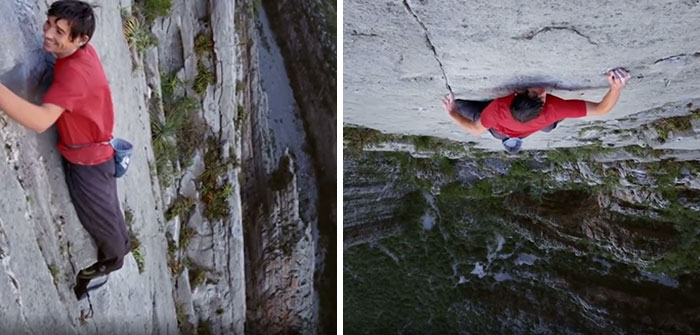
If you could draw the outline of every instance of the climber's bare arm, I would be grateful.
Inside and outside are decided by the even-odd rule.
[[[50,127],[58,118],[64,110],[63,108],[52,104],[44,104],[40,106],[36,105],[25,100],[15,94],[4,85],[0,83],[0,110],[25,127],[35,131],[41,133]]]
[[[487,129],[481,124],[480,120],[473,121],[463,116],[457,112],[457,107],[455,101],[454,95],[455,94],[451,93],[442,99],[445,109],[450,117],[460,126],[469,132],[477,136],[478,136],[485,132]]]
[[[630,78],[630,74],[626,70],[618,68],[613,70],[608,73],[607,77],[610,84],[610,89],[601,101],[598,103],[586,101],[587,116],[597,116],[606,114],[611,111],[619,99],[622,89]]]

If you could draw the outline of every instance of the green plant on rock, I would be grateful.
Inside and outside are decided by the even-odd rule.
[[[214,51],[214,42],[210,32],[202,32],[197,35],[194,43],[195,53],[201,56],[209,54],[209,55],[213,55]]]
[[[654,157],[658,158],[663,154],[663,150],[655,150],[649,147],[644,147],[637,145],[630,145],[622,148],[624,151],[629,153],[636,157],[643,158],[650,157]]]
[[[368,146],[381,142],[383,134],[377,130],[372,129],[368,128],[354,127],[343,127],[343,140],[350,151],[359,152],[363,150]]]
[[[139,273],[143,273],[145,266],[145,257],[144,252],[142,248],[132,248],[131,252],[137,264],[138,269]]]
[[[190,268],[188,273],[189,277],[190,286],[192,289],[205,283],[206,282],[208,270],[200,267],[194,267]]]
[[[187,318],[183,305],[179,303],[176,303],[175,307],[176,311],[176,317],[177,325],[178,329],[183,329],[183,327],[188,323]]]
[[[164,102],[171,101],[174,97],[175,92],[182,83],[177,77],[176,73],[167,73],[161,72],[160,76],[161,80],[161,91],[163,98]]]
[[[169,259],[168,263],[168,267],[169,267],[173,276],[179,276],[184,270],[185,269],[189,267],[191,262],[189,258],[185,257],[181,259],[179,259],[176,257],[172,259]]]
[[[245,82],[241,80],[237,80],[236,83],[236,92],[238,92],[239,93],[244,91],[245,90],[246,84]]]
[[[62,278],[60,270],[58,266],[51,264],[53,265],[49,265],[49,270],[51,274],[55,285],[56,285],[60,282]]]
[[[133,229],[132,223],[133,221],[133,215],[132,213],[130,220],[126,222],[128,222],[127,228],[129,236],[132,254],[136,262],[140,273],[144,272],[145,260],[145,252],[142,247],[142,243]],[[130,209],[129,211],[126,213],[130,213]]]
[[[206,138],[206,126],[203,120],[198,115],[192,115],[188,123],[189,127],[183,127],[179,129],[176,135],[179,152],[178,156],[182,167],[184,169],[188,168],[192,164],[195,151],[201,148]]]
[[[177,274],[180,266],[178,255],[178,248],[176,243],[168,233],[167,239],[168,247],[167,251],[168,257],[168,265],[173,275]]]
[[[547,157],[549,161],[557,165],[561,165],[565,163],[574,163],[578,161],[592,161],[595,156],[608,154],[615,151],[615,149],[606,147],[599,144],[593,144],[593,145],[565,148],[559,148],[547,151]]]
[[[216,78],[214,74],[206,65],[201,59],[197,63],[197,74],[194,81],[193,89],[199,94],[205,93],[207,87],[216,83]]]
[[[176,217],[180,216],[187,213],[194,207],[196,203],[194,198],[186,197],[180,197],[177,198],[166,212],[165,217],[166,221],[169,221]]]
[[[169,15],[172,5],[171,0],[143,0],[139,2],[142,4],[140,5],[142,13],[146,20],[149,24],[153,22],[157,17]]]
[[[162,183],[166,187],[170,185],[174,177],[175,169],[172,164],[179,158],[190,157],[198,143],[197,141],[191,142],[189,137],[184,137],[191,131],[197,129],[197,123],[192,120],[193,115],[197,107],[197,102],[189,98],[180,98],[173,102],[166,103],[165,110],[165,120],[161,121],[156,118],[151,118],[151,130],[152,142],[156,163],[156,167]]]
[[[233,186],[228,182],[223,185],[224,186],[211,188],[209,187],[205,187],[202,194],[203,200],[207,206],[206,215],[209,219],[222,219],[230,215],[229,199],[233,193]]]
[[[177,130],[187,126],[188,117],[197,109],[197,103],[194,99],[188,98],[181,98],[176,101],[165,106],[165,118],[164,122],[157,122],[159,121],[152,122],[152,138],[155,142],[156,139],[173,136],[176,134]]]
[[[122,12],[123,28],[123,32],[130,49],[135,51],[139,54],[142,54],[149,48],[157,45],[157,41],[138,18],[125,12]]]
[[[226,178],[228,171],[234,164],[234,158],[230,157],[226,160],[222,159],[219,148],[215,140],[209,139],[204,159],[204,163],[205,167],[202,173],[198,178],[202,195],[201,199],[204,204],[205,209],[204,213],[209,220],[222,219],[230,215],[229,199],[233,193],[234,189],[232,184]]]
[[[668,139],[671,133],[677,134],[687,132],[692,130],[692,125],[691,120],[693,117],[692,113],[691,115],[676,116],[655,121],[645,126],[650,127],[654,129],[657,134],[657,140],[662,143],[665,143]]]
[[[240,127],[245,121],[247,117],[247,114],[245,108],[242,104],[239,104],[237,107],[237,126]]]
[[[193,237],[196,236],[196,231],[188,226],[187,227],[185,223],[181,224],[181,228],[179,241],[179,245],[180,249],[185,250],[187,249]]]
[[[134,218],[134,214],[132,209],[128,207],[127,206],[124,210],[124,216],[127,227],[130,227],[133,223]]]

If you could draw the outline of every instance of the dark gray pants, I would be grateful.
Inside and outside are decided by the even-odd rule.
[[[124,257],[130,250],[130,240],[123,214],[120,208],[120,203],[118,198],[115,174],[115,161],[111,159],[104,163],[92,166],[76,165],[63,159],[63,165],[70,196],[80,221],[83,226],[93,238],[98,248],[98,261],[90,267],[101,273],[108,273],[120,269],[123,264]]]

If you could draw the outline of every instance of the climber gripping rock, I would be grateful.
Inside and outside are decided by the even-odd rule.
[[[71,199],[81,223],[95,241],[98,249],[97,262],[88,268],[80,271],[77,277],[74,291],[78,299],[82,299],[90,288],[95,288],[104,283],[107,274],[122,267],[124,257],[130,250],[130,240],[118,197],[115,171],[114,150],[110,144],[114,125],[114,114],[110,88],[101,62],[95,50],[89,42],[95,30],[95,13],[89,4],[75,0],[60,0],[51,4],[43,28],[43,49],[57,57],[53,73],[53,81],[45,96],[41,105],[36,105],[17,96],[6,87],[0,83],[0,109],[13,119],[27,128],[41,133],[55,123],[59,134],[58,149],[62,156],[66,182]],[[91,285],[90,281],[102,276]]]
[[[599,103],[581,100],[564,100],[560,98],[546,93],[546,89],[542,87],[535,87],[490,101],[475,101],[455,99],[452,92],[443,98],[443,104],[450,117],[459,125],[471,133],[477,136],[488,130],[496,138],[502,140],[505,149],[510,153],[517,153],[520,149],[524,138],[538,131],[548,132],[554,129],[561,120],[568,118],[603,115],[611,111],[617,102],[622,89],[630,78],[629,72],[621,68],[617,68],[607,72],[610,89]]]

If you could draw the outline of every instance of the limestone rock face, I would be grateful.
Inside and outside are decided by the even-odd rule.
[[[163,213],[155,210],[159,205],[159,193],[141,185],[152,185],[148,162],[152,157],[149,121],[144,94],[147,90],[143,73],[132,72],[131,58],[124,39],[119,8],[117,2],[108,2],[96,10],[99,24],[92,42],[99,54],[111,84],[116,117],[115,136],[127,138],[134,146],[133,160],[127,175],[118,181],[119,193],[123,208],[133,213],[133,224],[145,253],[143,273],[139,273],[134,257],[129,253],[122,269],[112,275],[106,287],[92,295],[89,300],[76,301],[72,289],[77,271],[94,263],[97,252],[92,241],[77,219],[65,185],[59,155],[55,149],[56,135],[54,129],[38,136],[3,116],[1,135],[5,143],[0,170],[8,186],[4,190],[1,213],[3,279],[0,288],[2,295],[2,330],[14,333],[153,333],[164,334],[177,332],[171,282],[167,269],[165,237],[160,233],[163,228]],[[1,62],[2,81],[21,96],[37,102],[50,81],[51,68],[50,59],[41,49],[41,25],[45,19],[47,4],[42,1],[8,1],[0,5],[4,13],[18,13],[7,17],[19,29],[6,31],[1,38],[14,48],[5,48]]]
[[[687,104],[692,102],[696,107],[700,82],[696,79],[700,73],[700,54],[695,46],[700,38],[700,15],[697,2],[687,1],[664,4],[655,1],[625,2],[594,1],[583,3],[554,4],[544,1],[529,2],[526,7],[507,1],[452,1],[447,3],[432,1],[371,1],[359,0],[344,2],[344,123],[373,128],[383,132],[433,136],[474,143],[482,149],[501,150],[500,144],[487,134],[477,137],[468,134],[456,125],[443,110],[440,97],[452,90],[459,99],[488,100],[509,94],[516,88],[542,84],[552,89],[551,93],[567,99],[581,99],[599,102],[609,86],[601,73],[611,68],[621,66],[631,70],[632,77],[613,112],[601,117],[565,120],[552,133],[535,133],[525,141],[523,149],[530,150],[583,145],[598,137],[605,143],[620,143],[620,136],[604,136],[606,131],[593,131],[587,139],[576,135],[587,126],[596,125],[607,131],[634,128],[662,117],[688,114]],[[628,143],[647,143],[654,147],[664,147],[672,143],[687,149],[695,145],[694,141],[669,141],[664,144],[636,134]]]
[[[269,18],[271,29],[282,54],[307,139],[305,152],[310,154],[318,186],[318,222],[312,234],[319,237],[316,249],[316,271],[315,282],[318,289],[319,305],[316,309],[320,311],[319,320],[321,332],[332,333],[336,331],[336,258],[337,206],[336,194],[338,173],[336,168],[337,148],[337,108],[336,85],[337,79],[336,52],[337,1],[329,0],[309,0],[293,1],[284,0],[280,1],[262,1]],[[307,193],[302,186],[300,190],[302,195]],[[302,199],[302,217],[304,210],[304,199]],[[306,184],[304,178],[300,178],[302,185]]]
[[[280,50],[276,43],[264,11],[259,7],[256,20],[242,20],[243,27],[252,27],[243,41],[251,46],[245,53],[244,68],[252,69],[244,79],[247,88],[240,103],[248,107],[250,112],[242,132],[242,165],[248,167],[242,178],[246,256],[247,331],[254,333],[284,334],[291,333],[315,334],[318,329],[318,288],[315,283],[319,261],[317,236],[319,216],[319,185],[311,154],[305,150],[307,136],[300,117],[301,112],[296,100]],[[296,119],[288,117],[296,114]]]
[[[141,18],[139,1],[102,1],[97,9],[97,29],[92,41],[102,61],[110,83],[115,109],[115,136],[131,141],[135,149],[128,173],[118,181],[119,195],[135,248],[126,256],[123,268],[111,274],[108,284],[78,303],[72,291],[77,272],[95,262],[97,249],[77,218],[66,189],[54,129],[36,136],[0,112],[0,176],[6,184],[0,193],[0,333],[25,334],[173,334],[316,333],[319,327],[319,299],[316,284],[323,253],[318,249],[319,175],[335,180],[335,144],[326,137],[319,152],[309,153],[302,117],[289,80],[276,80],[286,76],[283,56],[277,49],[258,59],[259,48],[265,48],[259,37],[257,15],[265,15],[253,2],[172,0],[168,14],[130,27],[139,30],[142,46],[129,47],[124,26],[130,15]],[[51,80],[53,58],[41,50],[41,27],[50,1],[11,0],[0,5],[14,29],[0,34],[0,42],[13,47],[0,50],[0,81],[22,97],[38,103]],[[173,126],[190,134],[188,138],[178,132],[155,136],[180,108],[189,108],[188,123]],[[321,103],[323,115],[309,124],[319,123],[324,132],[336,125],[328,105],[335,88],[318,102],[303,102],[304,106]],[[312,43],[299,50],[318,56],[318,46]],[[316,170],[316,156],[321,156],[328,169]],[[180,154],[190,148],[193,154],[185,160]],[[174,145],[175,153],[164,151],[166,144]],[[314,72],[309,67],[294,71]],[[251,220],[244,231],[244,218]]]
[[[254,333],[284,334],[289,333],[316,334],[317,321],[314,312],[314,286],[315,244],[311,234],[312,225],[303,221],[300,215],[299,196],[297,192],[297,178],[292,159],[288,152],[283,157],[279,167],[274,173],[282,179],[280,184],[272,189],[270,203],[258,207],[255,223],[267,223],[260,228],[260,245],[264,250],[254,250],[251,275],[251,284],[249,316],[249,330]]]

